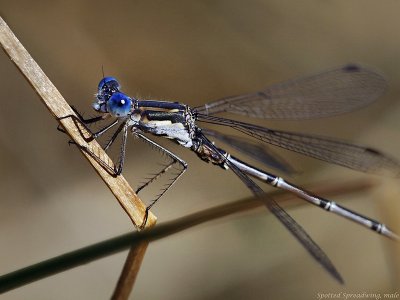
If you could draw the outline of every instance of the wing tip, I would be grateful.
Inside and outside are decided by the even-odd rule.
[[[335,272],[331,273],[334,278],[342,285],[345,285],[345,281],[344,280],[338,271],[334,270],[334,271]]]
[[[363,68],[359,65],[354,63],[352,63],[345,65],[342,69],[346,72],[360,72],[362,69]]]

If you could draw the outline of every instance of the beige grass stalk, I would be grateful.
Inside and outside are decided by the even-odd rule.
[[[28,81],[39,96],[43,103],[48,109],[53,116],[62,126],[73,141],[78,145],[83,146],[78,148],[84,156],[90,163],[112,192],[132,221],[136,228],[140,230],[140,227],[144,219],[146,206],[138,197],[123,176],[114,176],[105,170],[104,166],[100,165],[93,155],[113,168],[113,164],[111,160],[95,140],[87,142],[82,133],[88,134],[82,126],[71,118],[66,116],[76,116],[74,112],[60,93],[43,71],[15,36],[4,20],[0,16],[0,42],[4,50]],[[125,265],[114,295],[114,299],[125,299],[129,294],[140,267],[148,242],[144,242],[130,251]],[[150,228],[154,226],[156,222],[156,218],[150,211],[149,213],[145,228]],[[82,151],[86,149],[89,151]]]

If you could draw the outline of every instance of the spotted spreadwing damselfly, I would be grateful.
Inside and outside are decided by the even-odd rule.
[[[364,172],[377,173],[387,172],[395,176],[400,174],[400,166],[397,161],[374,149],[322,136],[272,129],[219,116],[220,113],[232,113],[254,118],[299,120],[332,116],[362,108],[377,99],[386,90],[387,82],[380,74],[358,65],[348,65],[335,69],[273,85],[257,92],[241,95],[228,97],[193,108],[178,102],[143,100],[130,97],[122,92],[119,82],[113,77],[104,77],[100,82],[93,107],[100,115],[86,120],[78,113],[80,121],[84,124],[92,124],[107,120],[112,121],[91,135],[97,139],[113,127],[115,131],[103,148],[107,151],[120,134],[121,142],[118,161],[111,170],[116,176],[122,173],[124,163],[126,143],[128,132],[159,150],[169,158],[169,162],[155,175],[137,189],[137,193],[172,169],[177,170],[170,182],[150,204],[147,212],[183,174],[187,168],[186,162],[153,140],[153,135],[170,139],[182,146],[191,150],[202,160],[233,171],[252,192],[256,196],[264,199],[264,203],[269,210],[291,233],[318,262],[339,282],[343,282],[342,278],[327,256],[298,223],[256,184],[253,179],[292,193],[314,205],[353,221],[378,233],[396,240],[398,236],[383,224],[344,207],[334,202],[313,194],[273,174],[240,160],[214,144],[212,139],[216,139],[283,172],[288,172],[291,168],[280,157],[261,149],[259,145],[251,143],[247,140],[236,136],[225,135],[210,129],[202,129],[199,124],[204,123],[219,125],[234,129],[259,141],[324,161]]]

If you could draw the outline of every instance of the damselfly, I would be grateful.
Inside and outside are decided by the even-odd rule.
[[[172,161],[165,166],[161,172],[153,177],[136,191],[139,192],[166,172],[173,166],[179,166],[179,171],[170,183],[148,207],[147,212],[156,202],[182,175],[187,168],[186,162],[151,139],[147,134],[168,138],[193,151],[201,159],[223,168],[232,170],[256,196],[265,197],[264,191],[249,177],[257,179],[270,185],[290,192],[318,207],[342,216],[393,239],[399,238],[386,225],[352,211],[334,202],[312,194],[282,178],[243,162],[215,145],[207,136],[219,139],[257,158],[258,152],[246,142],[238,142],[238,137],[230,137],[208,129],[203,131],[197,124],[201,122],[227,126],[255,138],[260,141],[328,162],[365,172],[389,171],[396,175],[400,173],[400,166],[398,162],[376,150],[325,137],[271,129],[217,116],[215,114],[225,112],[266,119],[306,119],[336,115],[358,109],[370,103],[383,94],[387,85],[386,80],[380,75],[363,67],[355,65],[349,65],[275,85],[258,92],[225,98],[194,108],[178,102],[173,102],[135,99],[123,93],[117,80],[112,77],[105,77],[100,81],[93,109],[102,115],[89,119],[80,119],[85,125],[114,117],[112,122],[92,135],[96,139],[118,124],[117,129],[104,148],[108,150],[119,134],[122,134],[121,155],[113,170],[117,176],[121,173],[124,165],[126,141],[129,130],[136,137],[144,140],[170,157]],[[332,275],[339,281],[343,282],[341,277],[327,256],[299,225],[271,198],[267,198],[264,203],[272,213],[299,241],[314,258]],[[267,159],[269,164],[284,170],[287,166],[280,160],[271,156]]]

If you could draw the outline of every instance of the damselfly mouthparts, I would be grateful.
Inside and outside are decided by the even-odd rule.
[[[259,152],[248,143],[237,143],[238,137],[230,137],[208,129],[202,131],[198,124],[200,122],[228,126],[264,142],[328,162],[365,172],[389,171],[397,176],[400,172],[399,163],[376,150],[321,136],[276,130],[216,116],[217,113],[225,112],[266,119],[305,119],[330,116],[358,109],[374,101],[385,91],[387,84],[382,76],[372,71],[357,65],[349,65],[339,68],[275,85],[254,93],[224,98],[195,108],[176,102],[135,99],[121,92],[120,84],[113,76],[101,79],[93,108],[102,115],[97,117],[81,121],[86,124],[93,123],[110,118],[115,118],[111,123],[92,135],[97,138],[118,124],[117,129],[104,148],[108,150],[119,134],[123,134],[119,161],[113,171],[117,175],[122,172],[125,156],[125,148],[128,131],[157,148],[171,158],[171,162],[159,173],[138,189],[137,193],[168,171],[173,165],[179,167],[179,171],[170,183],[148,207],[149,210],[163,194],[174,184],[187,168],[186,162],[145,135],[161,136],[172,140],[196,153],[202,160],[233,171],[255,195],[265,197],[264,192],[250,177],[257,179],[270,185],[288,191],[321,208],[349,219],[388,237],[398,240],[398,236],[381,223],[350,210],[334,202],[312,194],[277,176],[243,162],[222,149],[214,145],[207,136],[219,139],[246,153],[259,158]],[[313,257],[332,275],[339,281],[343,282],[342,278],[326,255],[299,225],[272,199],[268,198],[265,203],[267,207],[272,213],[300,242]],[[266,160],[270,165],[282,170],[288,170],[288,166],[280,159],[271,155]]]

